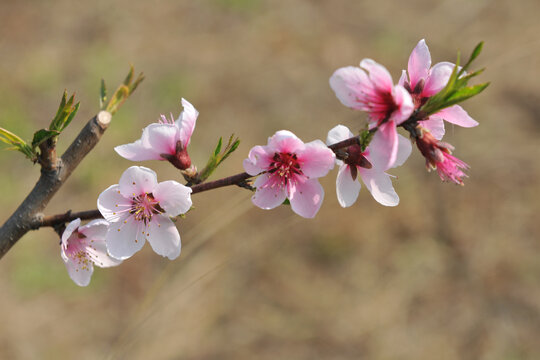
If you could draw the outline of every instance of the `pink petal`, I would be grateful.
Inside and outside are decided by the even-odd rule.
[[[430,131],[430,132],[437,140],[441,140],[443,137],[445,133],[444,120],[434,115],[430,116],[427,120],[419,121],[419,124],[425,128]]]
[[[389,121],[379,126],[369,145],[370,152],[368,158],[374,167],[383,171],[393,166],[397,159],[398,143],[397,131],[395,122]]]
[[[100,212],[105,219],[110,222],[114,222],[119,221],[122,217],[126,217],[128,215],[127,212],[130,208],[132,204],[131,197],[129,199],[123,196],[120,192],[119,185],[116,184],[111,186],[102,192],[98,197],[97,206]]]
[[[81,223],[81,219],[77,218],[69,223],[66,227],[62,235],[61,239],[63,246],[68,246],[67,241],[74,231],[79,227]]]
[[[309,178],[319,178],[327,175],[328,173],[334,166],[335,155],[333,151],[328,148],[321,140],[316,140],[305,144],[304,149],[297,151],[297,157],[301,167],[303,174]]]
[[[402,70],[402,73],[400,78],[398,82],[398,85],[403,86],[406,84],[404,83],[408,83],[408,79],[407,72],[404,70]]]
[[[447,84],[455,65],[451,63],[447,62],[440,62],[433,66],[430,71],[425,83],[424,88],[422,92],[422,97],[429,97],[434,95],[443,89]]]
[[[135,197],[145,193],[152,193],[157,184],[157,176],[155,172],[149,168],[137,166],[133,166],[124,171],[119,181],[119,190],[124,197],[129,198]]]
[[[324,196],[324,191],[317,179],[309,179],[304,182],[298,182],[296,185],[296,191],[293,192],[289,198],[292,210],[299,215],[306,218],[313,218],[317,213],[321,207]]]
[[[412,52],[409,58],[408,63],[408,70],[410,81],[410,85],[411,89],[414,89],[418,82],[422,79],[426,79],[431,65],[431,58],[429,50],[426,44],[424,38],[418,42],[418,43]]]
[[[65,261],[66,268],[71,279],[79,286],[87,286],[90,282],[93,271],[93,267],[92,262],[88,262],[88,265],[84,266],[78,262],[73,261],[72,259],[68,259],[66,263]]]
[[[395,167],[403,165],[408,158],[412,152],[412,145],[410,140],[399,134],[398,135],[398,147],[396,159],[395,163],[394,163],[393,167]]]
[[[259,145],[252,148],[249,153],[248,158],[244,160],[243,164],[245,171],[249,174],[253,176],[257,175],[262,172],[267,170],[270,165],[272,161],[272,157],[274,153],[269,154],[267,151],[267,146],[259,146]]]
[[[353,137],[354,135],[346,126],[342,125],[337,125],[328,132],[326,143],[327,145],[331,145],[340,142],[349,138]]]
[[[329,82],[337,97],[343,105],[354,109],[358,109],[362,108],[362,105],[358,103],[358,97],[363,84],[369,82],[366,74],[361,68],[349,66],[338,69],[334,73],[330,78]]]
[[[182,143],[185,148],[189,145],[190,139],[194,130],[199,112],[193,107],[194,106],[182,97],[182,104],[184,109],[176,122],[176,126],[179,130],[179,139]]]
[[[252,202],[257,206],[263,209],[272,209],[282,204],[286,198],[286,192],[284,187],[278,186],[270,186],[269,182],[271,174],[261,174],[256,180],[253,187],[256,187],[256,191],[252,198]]]
[[[354,204],[358,197],[361,187],[361,185],[358,179],[353,180],[349,165],[340,166],[336,180],[336,186],[337,198],[340,205],[345,208],[350,206]]]
[[[114,149],[119,155],[126,159],[133,161],[160,160],[163,160],[160,155],[160,154],[154,151],[150,148],[144,146],[140,138],[133,143],[117,146]]]
[[[95,240],[89,244],[93,247],[88,247],[86,251],[93,262],[93,263],[99,267],[105,268],[120,265],[123,261],[111,257],[108,253],[105,241],[105,239],[101,240]]]
[[[410,95],[406,89],[400,85],[396,85],[393,89],[392,95],[395,103],[398,107],[391,115],[389,119],[395,121],[399,125],[410,117],[414,110],[414,104],[412,99]]]
[[[109,229],[106,238],[106,244],[109,254],[114,258],[121,260],[129,258],[138,251],[142,249],[146,239],[146,226],[141,222],[137,221],[131,216],[123,221],[114,222],[109,225]]]
[[[148,126],[143,130],[143,134],[141,138],[143,145],[151,149],[154,154],[168,154],[172,155],[176,154],[176,144],[179,139],[179,130],[176,125],[170,124],[155,123]]]
[[[175,181],[170,180],[159,183],[154,189],[153,192],[154,198],[158,201],[160,206],[164,209],[167,215],[173,217],[187,212],[192,207],[192,201],[190,196],[192,189]]]
[[[359,173],[364,183],[376,201],[385,206],[396,206],[399,202],[399,197],[393,188],[391,179],[389,175],[381,171],[370,169],[359,168]]]
[[[181,241],[179,233],[175,225],[168,217],[161,215],[155,215],[150,223],[147,231],[148,233],[147,239],[154,251],[161,256],[167,257],[171,260],[177,259],[181,252]]]
[[[369,73],[369,77],[372,82],[378,89],[383,90],[390,92],[392,91],[393,83],[391,75],[385,67],[379,64],[371,59],[363,59],[360,64],[360,67],[364,69]]]
[[[466,111],[462,107],[458,105],[454,105],[444,109],[435,114],[431,116],[441,118],[453,124],[464,127],[468,128],[477,126],[479,123],[470,117]]]
[[[103,219],[97,219],[91,221],[83,226],[80,226],[78,232],[86,236],[87,238],[104,240],[107,232],[109,223]]]
[[[299,150],[304,148],[304,143],[295,135],[291,132],[287,130],[283,130],[276,132],[273,136],[268,139],[268,148],[265,150],[269,153],[277,152],[290,153],[295,153]]]

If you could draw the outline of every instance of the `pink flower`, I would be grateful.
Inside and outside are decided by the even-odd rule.
[[[385,206],[396,206],[399,202],[399,198],[392,185],[391,176],[384,172],[387,161],[375,155],[379,149],[371,143],[363,152],[360,145],[354,145],[342,150],[344,160],[335,159],[339,169],[336,181],[336,190],[339,203],[343,207],[349,207],[356,201],[360,191],[361,185],[358,179],[358,174],[376,201]],[[403,136],[398,135],[398,148],[397,157],[393,167],[401,166],[410,155],[412,150],[411,142]],[[347,139],[355,135],[346,127],[342,125],[338,125],[329,131],[326,144],[330,145]],[[342,154],[338,150],[338,158]]]
[[[187,100],[182,99],[182,103],[184,110],[175,123],[171,114],[171,119],[167,119],[164,115],[161,115],[161,120],[146,127],[143,131],[142,137],[133,143],[122,145],[115,147],[115,151],[121,156],[129,160],[135,161],[154,160],[166,160],[170,162],[179,169],[184,170],[190,167],[191,161],[187,151],[191,136],[195,128],[198,112]]]
[[[428,170],[436,169],[442,181],[451,181],[460,185],[464,185],[462,179],[468,176],[462,171],[469,169],[469,166],[461,160],[451,155],[451,152],[455,149],[452,145],[438,140],[426,129],[419,125],[416,128],[417,135],[416,142],[417,146],[422,154],[426,159],[426,166]]]
[[[393,166],[396,160],[398,148],[397,126],[409,118],[414,110],[412,98],[402,85],[393,85],[393,80],[386,68],[370,59],[365,59],[360,62],[360,67],[346,67],[336,70],[330,79],[330,85],[338,98],[344,105],[354,109],[368,112],[371,128],[378,126],[379,129],[374,136],[381,147],[381,156],[388,160],[383,166],[387,169]]]
[[[335,154],[322,141],[316,140],[305,144],[291,132],[286,130],[281,130],[268,139],[268,146],[256,146],[251,149],[247,158],[242,162],[247,173],[254,176],[260,174],[254,184],[256,192],[252,199],[253,203],[257,206],[264,209],[272,209],[280,205],[288,198],[293,211],[306,218],[313,218],[321,206],[324,195],[324,191],[317,178],[323,177],[334,167]]]
[[[156,173],[150,169],[144,167],[132,166],[123,173],[118,184],[111,186],[100,194],[97,204],[99,210],[105,219],[110,223],[106,238],[106,244],[110,255],[118,259],[125,259],[131,257],[135,252],[139,251],[147,239],[155,252],[172,260],[179,256],[181,251],[181,245],[180,236],[176,227],[170,218],[185,213],[191,208],[192,202],[190,196],[192,189],[174,181],[165,181],[158,184]]]
[[[94,220],[81,227],[81,219],[75,219],[67,225],[62,235],[61,242],[61,256],[66,266],[69,275],[74,282],[80,286],[86,286],[89,284],[93,271],[94,264],[100,267],[109,267],[119,265],[121,261],[110,257],[107,252],[105,240],[108,224],[105,220]]]
[[[455,65],[448,62],[440,62],[431,67],[431,58],[429,50],[423,38],[416,46],[409,57],[408,66],[408,71],[403,70],[399,83],[411,94],[416,109],[424,105],[429,98],[443,89],[447,84]],[[478,125],[478,122],[471,118],[465,110],[460,105],[454,105],[431,115],[427,120],[419,121],[422,126],[430,131],[434,137],[441,140],[445,132],[443,120],[464,127],[473,127]]]

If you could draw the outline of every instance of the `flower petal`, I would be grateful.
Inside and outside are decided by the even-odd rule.
[[[328,132],[326,143],[327,145],[331,145],[342,141],[354,136],[354,135],[346,126],[342,125],[337,125]]]
[[[67,241],[74,231],[79,227],[81,223],[81,219],[77,218],[69,223],[62,234],[61,240],[63,246],[67,246],[68,245]]]
[[[114,149],[119,155],[126,159],[133,161],[160,160],[163,160],[158,152],[155,152],[152,148],[144,146],[141,139],[139,139],[132,143],[118,146],[117,145]]]
[[[368,72],[371,82],[379,89],[384,90],[388,92],[392,92],[393,83],[391,75],[385,67],[371,59],[363,59],[360,63],[360,67],[364,69]]]
[[[378,170],[360,168],[359,173],[364,183],[376,201],[385,206],[395,206],[399,204],[399,197],[393,188],[390,176],[382,171],[376,171]]]
[[[174,124],[162,123],[153,123],[146,127],[143,131],[141,139],[143,146],[151,148],[152,153],[159,154],[165,154],[176,155],[176,144],[179,139],[179,134],[180,130]]]
[[[425,128],[430,131],[430,132],[437,140],[441,140],[445,134],[445,130],[444,123],[443,119],[438,117],[437,114],[433,114],[435,115],[430,116],[427,120],[419,121],[419,124]]]
[[[305,147],[301,150],[297,151],[297,157],[303,174],[309,178],[319,178],[327,175],[328,173],[334,166],[335,155],[333,151],[328,148],[321,140],[315,140],[305,144]]]
[[[353,180],[351,172],[349,165],[340,166],[336,180],[336,188],[337,198],[340,205],[345,208],[350,206],[354,204],[358,197],[361,187],[361,185],[357,178]]]
[[[402,70],[402,73],[400,78],[398,82],[398,85],[403,86],[405,86],[405,83],[408,83],[408,79],[407,72],[404,70]]]
[[[410,85],[411,89],[414,89],[418,82],[422,79],[426,79],[428,75],[428,72],[431,66],[431,58],[429,50],[426,44],[424,38],[418,42],[418,43],[412,52],[409,58],[408,63],[408,70],[410,81]]]
[[[196,122],[199,112],[195,109],[193,105],[183,98],[182,99],[182,105],[184,109],[175,123],[177,128],[179,129],[179,140],[183,143],[184,148],[188,146],[190,142],[190,139],[195,128]]]
[[[92,221],[82,226],[80,226],[78,231],[82,234],[91,239],[97,239],[104,240],[107,232],[109,223],[103,219],[97,219]]]
[[[398,125],[409,118],[414,110],[414,104],[412,99],[410,95],[406,89],[402,86],[396,85],[393,89],[392,95],[395,103],[397,105],[397,109],[393,111],[389,119],[395,121]]]
[[[143,247],[146,239],[146,226],[141,222],[137,221],[131,216],[122,221],[114,222],[109,225],[109,229],[106,236],[106,246],[109,253],[113,258],[121,260],[129,258]]]
[[[187,212],[192,207],[192,201],[190,196],[192,189],[175,181],[169,180],[171,181],[165,181],[160,183],[154,188],[153,193],[154,198],[158,201],[160,206],[164,209],[167,215],[173,217]]]
[[[249,154],[247,159],[244,159],[243,165],[246,172],[253,176],[257,175],[262,172],[267,170],[270,165],[272,161],[272,157],[274,153],[269,154],[267,151],[268,146],[263,146],[257,145],[250,150]]]
[[[120,192],[119,185],[115,184],[116,185],[112,185],[101,193],[98,198],[97,202],[97,206],[100,212],[105,219],[110,222],[114,222],[118,221],[123,217],[125,217],[130,208],[132,204],[131,197],[129,199],[123,196]]]
[[[181,249],[181,241],[179,233],[175,225],[168,217],[162,215],[158,215],[153,217],[148,227],[147,239],[154,251],[161,256],[167,257],[171,260],[175,259],[180,255]]]
[[[379,126],[369,145],[369,153],[368,160],[372,163],[373,167],[382,171],[383,171],[393,166],[396,161],[398,148],[398,141],[396,125],[394,121],[389,121]]]
[[[410,155],[412,151],[412,145],[410,140],[403,136],[399,134],[398,135],[398,148],[397,153],[396,160],[393,166],[394,167],[400,166],[403,165]]]
[[[84,265],[78,262],[69,259],[65,262],[66,268],[71,279],[79,286],[83,287],[89,285],[93,271],[93,266],[91,261]]]
[[[122,261],[110,257],[107,251],[105,241],[109,223],[102,219],[98,219],[92,221],[85,225],[79,228],[79,232],[86,236],[88,240],[88,246],[86,247],[86,251],[89,257],[94,263],[96,265],[100,267],[109,267],[119,265]]]
[[[454,105],[444,109],[431,116],[441,118],[453,124],[464,127],[468,128],[477,126],[479,123],[470,117],[466,111],[462,107],[458,105]]]
[[[268,139],[268,143],[267,152],[270,153],[278,152],[279,153],[295,153],[299,150],[304,149],[304,144],[302,140],[298,138],[295,134],[287,130],[281,130],[276,132],[273,136]]]
[[[363,70],[357,67],[350,66],[348,67],[344,67],[336,70],[330,78],[329,82],[337,97],[343,105],[355,109],[360,109],[364,107],[358,101],[358,97],[360,94],[360,90],[365,83],[369,82],[367,75]]]
[[[124,171],[119,181],[119,190],[124,197],[131,198],[146,193],[152,193],[157,183],[157,176],[155,172],[149,168],[137,166],[133,166]]]
[[[254,183],[254,187],[256,187],[256,191],[252,198],[252,202],[257,206],[263,209],[272,209],[282,204],[286,198],[286,191],[284,187],[280,186],[272,186],[271,180],[271,174],[262,174],[256,179]]]
[[[429,97],[434,95],[443,89],[447,84],[455,65],[451,63],[447,62],[440,62],[433,66],[430,71],[425,83],[424,88],[422,92],[422,97]]]
[[[292,210],[299,215],[306,218],[313,218],[317,213],[321,207],[324,196],[324,190],[317,179],[309,179],[302,182],[298,182],[296,185],[296,191],[293,192],[289,198]]]

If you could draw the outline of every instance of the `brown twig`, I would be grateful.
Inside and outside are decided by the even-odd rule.
[[[87,123],[73,142],[52,168],[48,169],[44,167],[42,168],[40,178],[30,193],[16,210],[0,229],[0,258],[27,232],[44,216],[40,213],[86,155],[97,143],[106,129],[107,129],[111,120],[111,114],[105,111],[101,111]]]

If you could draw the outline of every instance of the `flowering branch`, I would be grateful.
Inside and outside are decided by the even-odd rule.
[[[112,117],[111,112],[102,110],[88,122],[61,157],[57,158],[55,154],[56,137],[72,120],[78,108],[79,104],[73,105],[73,95],[67,102],[64,94],[59,110],[52,122],[50,128],[44,132],[40,130],[34,136],[30,150],[38,145],[42,151],[40,163],[42,165],[40,178],[30,193],[16,210],[0,228],[0,259],[25,234],[36,227],[43,219],[42,212],[52,198],[69,177],[74,170],[86,155],[92,150],[108,127]],[[106,110],[116,111],[123,102],[128,98],[143,79],[141,74],[132,85],[133,67],[130,73],[109,104],[112,104],[111,109]],[[5,136],[6,131],[1,133]],[[16,141],[20,140],[17,136]]]

